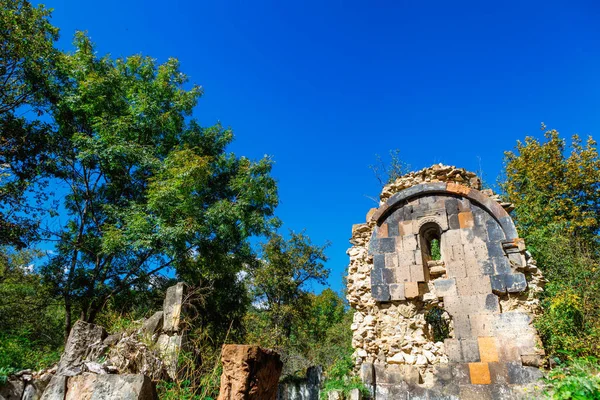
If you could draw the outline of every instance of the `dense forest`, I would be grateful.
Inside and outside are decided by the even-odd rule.
[[[58,29],[50,23],[51,11],[23,0],[0,0],[0,379],[21,368],[42,369],[56,362],[73,323],[79,319],[100,324],[111,332],[130,328],[160,307],[167,287],[180,280],[190,285],[195,316],[190,322],[190,338],[196,350],[193,379],[158,384],[163,398],[211,398],[217,396],[220,347],[224,343],[254,343],[277,349],[286,359],[286,375],[301,374],[310,365],[322,365],[331,381],[352,382],[351,314],[343,295],[327,288],[318,294],[311,292],[311,283],[326,285],[329,272],[325,266],[327,244],[314,244],[304,232],[280,232],[281,222],[277,216],[278,194],[270,157],[254,160],[230,152],[227,147],[234,139],[232,131],[220,125],[202,127],[191,113],[203,91],[190,83],[174,58],[160,65],[153,58],[136,55],[125,58],[100,57],[86,33],[76,33],[70,53],[57,49]],[[574,136],[569,143],[555,131],[544,128],[544,139],[529,137],[505,154],[505,167],[499,185],[506,199],[514,204],[513,218],[547,281],[541,300],[543,312],[535,323],[542,337],[550,368],[548,394],[557,398],[600,398],[597,355],[600,351],[600,164],[595,141]],[[394,156],[382,184],[404,173],[405,165]]]

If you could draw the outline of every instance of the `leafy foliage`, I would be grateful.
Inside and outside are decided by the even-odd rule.
[[[546,381],[547,386],[545,395],[552,399],[561,400],[573,399],[576,400],[596,400],[600,399],[600,366],[596,358],[591,357],[589,358],[579,358],[567,363],[561,364],[550,372]]]
[[[49,289],[44,283],[41,276],[36,273],[33,263],[40,253],[32,250],[12,251],[4,247],[0,252],[0,368],[39,368],[57,360],[60,355],[59,351],[62,345],[62,320],[61,303],[51,301]]]
[[[260,259],[250,269],[251,285],[258,311],[266,317],[273,341],[272,345],[279,346],[283,345],[285,341],[290,339],[293,333],[293,321],[299,319],[306,310],[310,309],[311,300],[308,295],[307,285],[314,281],[324,285],[329,274],[323,263],[327,260],[324,252],[327,245],[321,246],[313,245],[308,237],[303,233],[290,232],[290,238],[286,241],[281,235],[273,234],[268,241],[262,245],[262,251]]]
[[[41,116],[45,103],[44,97],[46,76],[52,74],[52,66],[57,53],[53,46],[54,41],[58,38],[58,30],[49,23],[50,12],[41,5],[34,7],[26,0],[0,0],[0,83],[0,196],[0,245],[13,245],[22,248],[38,236],[37,232],[40,216],[37,202],[26,200],[27,194],[31,200],[43,201],[46,197],[43,183],[40,179],[47,170],[50,125],[45,122],[30,120],[16,114],[29,111]]]
[[[159,66],[149,57],[136,56],[114,60],[108,56],[98,57],[90,40],[80,32],[75,38],[75,53],[61,55],[51,110],[58,128],[53,154],[56,165],[54,175],[69,189],[64,203],[69,219],[51,234],[58,240],[57,254],[52,256],[45,270],[46,275],[65,302],[68,330],[72,311],[79,310],[84,320],[93,321],[108,300],[130,287],[148,284],[168,269],[173,269],[186,281],[207,286],[216,280],[236,282],[235,276],[251,256],[248,237],[267,233],[276,222],[272,215],[277,202],[276,183],[270,176],[271,162],[267,157],[256,162],[225,152],[233,137],[232,132],[219,125],[203,129],[193,120],[187,120],[201,93],[200,87],[184,88],[187,79],[174,58]]]
[[[517,152],[506,152],[506,180],[502,185],[509,199],[515,206],[515,219],[528,247],[548,281],[542,300],[544,312],[536,323],[549,354],[561,357],[595,355],[600,351],[600,299],[597,295],[600,286],[600,243],[599,238],[600,216],[600,162],[595,141],[590,137],[584,146],[577,136],[573,136],[570,154],[566,155],[566,143],[554,129],[545,132],[545,143],[529,137],[522,143],[517,143]]]
[[[443,341],[449,337],[450,330],[448,322],[443,318],[444,310],[439,307],[433,307],[427,311],[425,315],[425,321],[432,327],[434,342]]]
[[[569,157],[565,156],[566,148],[565,140],[561,138],[556,130],[549,130],[544,133],[546,141],[542,142],[532,137],[527,137],[524,143],[518,141],[516,151],[505,152],[505,171],[506,179],[502,186],[511,201],[515,206],[515,218],[521,231],[527,238],[537,232],[551,235],[561,231],[583,240],[594,240],[600,229],[600,161],[595,142],[590,136],[584,145],[578,135],[573,135]]]

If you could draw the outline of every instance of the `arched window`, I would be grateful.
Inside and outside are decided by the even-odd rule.
[[[440,251],[441,247],[442,229],[436,222],[428,222],[423,224],[419,232],[419,238],[422,257],[426,278],[426,280],[429,280],[429,269],[428,267],[429,261],[441,261],[441,253]]]

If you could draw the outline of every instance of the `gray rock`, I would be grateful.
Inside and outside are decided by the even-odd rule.
[[[163,304],[163,311],[164,315],[163,324],[163,331],[167,333],[172,332],[176,332],[180,329],[181,315],[185,289],[185,284],[181,282],[173,286],[168,288],[165,297]]]
[[[167,374],[171,379],[175,379],[177,376],[177,367],[179,355],[182,347],[182,335],[176,335],[170,336],[162,333],[157,340],[156,345],[164,363]]]
[[[64,400],[78,400],[82,399],[97,400],[111,400],[115,399],[126,400],[158,400],[155,388],[150,378],[143,375],[98,375],[89,373],[85,373],[76,377],[69,378],[67,385],[67,391]]]
[[[86,362],[84,364],[87,371],[97,374],[106,374],[104,367],[100,364],[96,362]]]
[[[104,339],[103,344],[109,347],[114,345],[120,341],[123,335],[121,334],[123,333],[116,333],[108,336]]]
[[[20,380],[13,380],[11,379],[6,381],[4,385],[0,386],[0,400],[20,400],[23,394],[24,388],[24,383]]]
[[[41,398],[42,394],[42,390],[36,385],[32,383],[31,383],[26,386],[21,400],[38,400]]]
[[[164,315],[163,311],[158,311],[145,321],[141,329],[141,333],[150,337],[151,337],[158,331],[162,329]]]
[[[76,322],[71,330],[66,346],[59,363],[57,373],[61,374],[68,370],[74,371],[78,367],[86,360],[92,360],[101,355],[106,346],[102,343],[107,334],[103,327],[96,325],[84,322],[80,320]]]
[[[341,400],[343,399],[343,395],[341,391],[337,390],[332,390],[327,393],[328,395],[328,400]]]
[[[54,375],[47,386],[42,395],[41,400],[64,400],[66,392],[67,386],[67,381],[68,377],[59,375]]]
[[[110,373],[116,373],[117,371],[122,373],[141,374],[148,376],[155,380],[164,378],[164,364],[157,351],[151,350],[144,344],[132,337],[124,337],[119,343],[111,348],[108,354],[108,360],[106,366],[110,365],[109,370]]]
[[[362,398],[360,390],[356,388],[350,390],[348,397],[349,400],[361,400]]]

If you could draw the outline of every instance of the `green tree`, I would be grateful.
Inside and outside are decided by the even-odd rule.
[[[48,136],[50,125],[34,119],[43,112],[46,101],[48,76],[53,75],[53,63],[56,58],[57,53],[53,46],[58,37],[58,30],[49,23],[50,11],[41,6],[34,7],[26,0],[0,0],[0,245],[16,245],[23,248],[37,233],[37,225],[40,217],[33,212],[39,211],[39,204],[25,201],[25,194],[29,192],[32,198],[42,201],[46,198],[40,179],[46,169],[48,158]],[[27,113],[34,118],[27,119],[16,114]],[[35,187],[42,190],[32,192]]]
[[[227,280],[235,284],[237,274],[252,255],[247,238],[269,232],[277,221],[272,217],[277,201],[276,183],[270,175],[271,161],[267,158],[255,162],[225,151],[233,139],[233,133],[219,125],[205,128],[189,118],[202,90],[197,86],[186,87],[187,77],[180,71],[177,60],[171,59],[159,65],[152,58],[137,56],[114,60],[110,56],[98,57],[90,40],[81,32],[75,38],[76,52],[62,55],[58,63],[57,79],[52,84],[54,94],[50,108],[58,127],[54,147],[55,177],[66,190],[64,205],[68,218],[53,234],[58,241],[57,252],[43,270],[64,300],[66,312],[65,334],[70,330],[72,313],[79,311],[83,320],[93,321],[108,300],[130,287],[150,283],[153,277],[170,269],[192,284],[208,286]]]
[[[565,157],[566,147],[565,140],[561,138],[556,130],[547,130],[545,134],[546,142],[541,142],[533,137],[527,137],[524,142],[517,142],[516,152],[505,152],[505,180],[502,187],[515,207],[514,215],[521,231],[526,236],[530,236],[533,231],[545,230],[550,234],[561,231],[585,241],[594,240],[600,229],[600,161],[595,142],[590,135],[584,146],[578,135],[572,135],[571,154]]]
[[[250,269],[251,284],[255,298],[255,303],[260,313],[264,315],[268,326],[276,345],[281,345],[289,341],[293,331],[293,325],[295,317],[303,313],[310,305],[308,286],[312,281],[324,285],[329,274],[329,270],[325,268],[324,263],[327,259],[325,251],[328,244],[321,246],[312,244],[310,238],[303,233],[290,232],[289,240],[278,234],[273,234],[267,242],[262,245],[261,257]]]
[[[0,368],[39,368],[57,360],[58,350],[62,343],[62,321],[61,304],[52,298],[49,287],[44,284],[43,280],[34,267],[34,262],[42,256],[41,252],[34,250],[24,250],[16,251],[5,247],[0,249]]]
[[[520,231],[548,282],[542,298],[544,313],[536,322],[548,353],[555,355],[596,355],[600,349],[600,301],[597,294],[600,289],[600,243],[598,235],[600,231],[600,163],[595,141],[589,136],[584,146],[578,136],[574,134],[568,155],[566,143],[555,130],[547,130],[545,134],[545,142],[528,136],[523,143],[518,141],[516,151],[505,153],[505,179],[502,186],[508,198],[515,206],[514,217]]]

